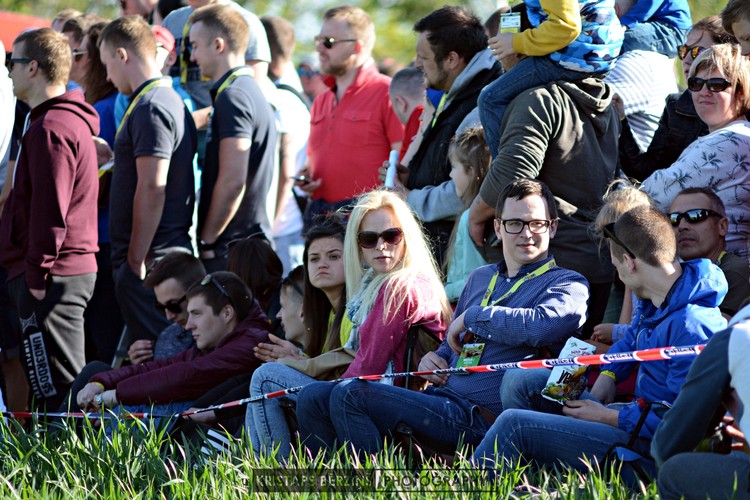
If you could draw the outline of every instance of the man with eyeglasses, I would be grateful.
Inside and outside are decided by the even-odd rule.
[[[388,157],[391,149],[399,150],[403,137],[403,126],[392,108],[389,97],[390,78],[379,73],[372,57],[372,52],[375,41],[375,30],[370,16],[359,7],[341,6],[326,11],[319,35],[314,38],[320,61],[320,69],[330,90],[318,96],[313,103],[306,164],[296,185],[312,197],[306,208],[303,231],[308,230],[315,215],[334,211],[349,204],[355,196],[379,186],[378,169]]]
[[[550,370],[512,370],[506,376],[501,392],[504,410],[475,452],[472,459],[481,466],[502,468],[510,464],[515,467],[520,457],[537,465],[553,466],[562,463],[585,473],[590,465],[601,461],[615,443],[629,443],[632,433],[638,432],[633,447],[640,456],[636,462],[648,473],[653,474],[655,469],[649,450],[650,441],[668,406],[673,403],[693,361],[690,357],[641,363],[635,389],[636,401],[613,405],[616,382],[627,379],[637,363],[618,363],[607,366],[589,393],[558,408],[560,414],[544,413],[538,395],[545,386]],[[677,257],[677,244],[668,218],[656,209],[643,206],[630,210],[603,230],[609,242],[611,258],[620,278],[640,298],[633,320],[624,337],[609,349],[610,354],[650,348],[701,344],[727,325],[718,308],[727,291],[726,281],[718,268],[707,260],[701,259],[680,263]],[[623,479],[629,482],[633,479],[628,468],[623,468]],[[648,402],[657,402],[649,412]]]
[[[497,264],[480,267],[471,274],[461,295],[446,339],[437,350],[424,356],[418,366],[420,371],[501,363],[558,354],[568,337],[579,334],[585,318],[588,289],[585,279],[578,273],[559,267],[549,253],[549,242],[557,233],[557,211],[553,195],[543,183],[529,179],[520,179],[509,184],[501,194],[494,226],[497,236],[502,239],[504,259]],[[440,453],[453,453],[458,443],[477,445],[497,415],[503,411],[498,392],[508,371],[464,375],[434,375],[424,376],[434,385],[420,392],[375,382],[351,381],[333,391],[330,401],[306,400],[302,392],[297,404],[300,433],[313,453],[322,446],[331,448],[333,436],[339,446],[346,443],[369,454],[381,450],[383,438],[391,438],[399,423],[408,425],[419,442]]]
[[[677,249],[680,259],[684,261],[701,258],[710,260],[717,265],[723,272],[728,284],[728,293],[719,307],[726,319],[730,319],[740,308],[745,300],[750,298],[750,267],[747,260],[726,251],[725,236],[728,230],[728,221],[722,200],[709,187],[685,188],[676,196],[669,209],[668,215],[677,239]]]
[[[145,411],[159,413],[181,412],[192,406],[192,402],[205,393],[234,376],[250,373],[262,363],[251,354],[259,343],[268,342],[269,322],[249,289],[235,274],[227,272],[217,272],[208,275],[192,285],[186,293],[188,318],[185,326],[195,340],[195,346],[168,358],[99,373],[90,378],[88,382],[75,396],[75,403],[82,409],[99,410],[121,406],[130,411]]]
[[[98,169],[93,136],[99,132],[98,116],[92,106],[86,103],[80,90],[66,91],[72,56],[66,37],[50,29],[25,31],[14,42],[9,66],[16,96],[30,105],[31,111],[27,118],[13,177],[10,194],[5,204],[0,225],[0,260],[8,272],[9,291],[18,310],[23,338],[23,356],[30,385],[38,405],[58,406],[73,380],[85,363],[83,315],[93,291],[96,278]]]

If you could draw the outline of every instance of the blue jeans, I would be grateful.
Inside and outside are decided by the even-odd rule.
[[[112,409],[113,413],[121,415],[125,418],[125,412],[134,413],[147,413],[157,415],[164,415],[170,417],[155,417],[151,419],[147,418],[141,419],[125,420],[132,428],[145,429],[141,426],[135,423],[139,421],[148,426],[149,420],[153,420],[154,427],[169,426],[179,417],[177,415],[187,410],[193,406],[193,401],[180,401],[160,404],[118,405]],[[110,437],[117,427],[115,418],[106,421],[108,425],[106,434]]]
[[[300,392],[298,400],[298,419],[301,437],[314,456],[323,448],[332,449],[347,442],[357,451],[375,453],[382,449],[384,438],[390,436],[399,423],[407,424],[423,444],[437,451],[453,452],[460,443],[477,444],[483,437],[489,426],[479,415],[477,407],[452,390],[429,387],[421,393],[394,386],[358,380],[351,380],[334,385],[329,383],[318,383],[307,386]]]
[[[594,464],[603,458],[614,443],[627,443],[630,437],[630,433],[607,424],[580,420],[570,417],[526,410],[509,409],[504,411],[497,419],[475,451],[472,460],[479,465],[490,468],[497,466],[503,467],[507,461],[512,468],[522,455],[523,460],[539,465],[551,467],[561,463],[582,472],[588,472],[589,468],[582,459],[586,457],[590,464]],[[644,456],[648,456],[650,441],[641,439],[636,446],[636,450]],[[643,462],[644,469],[653,475],[654,469],[652,462]],[[623,473],[623,479],[629,482],[633,481]]]
[[[561,414],[563,406],[556,402],[543,398],[540,392],[545,388],[551,370],[544,368],[527,370],[507,370],[504,376],[500,391],[501,401],[503,409],[520,409],[541,411],[547,413]],[[587,391],[584,391],[579,398],[599,401]]]
[[[658,481],[658,489],[661,498],[665,500],[677,500],[681,498],[688,500],[712,498],[717,499],[729,498],[742,499],[750,499],[750,457],[742,453],[734,453],[727,455],[723,455],[711,453],[683,453],[674,456],[666,461],[659,470]],[[736,480],[736,493],[734,492]]]
[[[558,80],[574,81],[593,76],[592,74],[565,69],[548,57],[529,57],[522,58],[513,68],[485,87],[481,92],[478,99],[478,107],[480,119],[485,132],[485,137],[491,154],[493,158],[497,155],[502,131],[503,118],[507,107],[513,99],[525,91]]]
[[[273,454],[274,447],[278,446],[278,458],[287,458],[291,451],[291,434],[283,410],[279,405],[278,399],[265,399],[261,401],[247,404],[245,427],[251,438],[251,442],[256,453]],[[253,374],[250,386],[250,397],[255,397],[272,392],[308,384],[316,380],[290,367],[274,362],[261,365]],[[289,399],[297,399],[297,394],[289,394]]]
[[[673,58],[677,56],[677,46],[686,42],[687,30],[681,30],[666,22],[662,21],[648,21],[650,22],[640,23],[625,31],[621,54],[629,51],[638,50],[643,50],[661,53],[669,58]]]

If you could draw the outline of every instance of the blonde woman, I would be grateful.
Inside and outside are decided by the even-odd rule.
[[[441,336],[450,320],[451,310],[434,260],[419,224],[406,203],[394,192],[376,190],[361,196],[351,214],[345,237],[344,256],[348,302],[347,313],[354,326],[349,339],[345,346],[356,351],[355,359],[343,375],[347,377],[403,371],[407,332],[414,324]],[[302,433],[306,401],[327,401],[336,385],[325,382],[308,384],[299,394],[297,410]]]

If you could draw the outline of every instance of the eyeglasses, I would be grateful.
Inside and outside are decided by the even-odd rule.
[[[691,47],[687,45],[678,45],[677,50],[677,54],[680,60],[684,60],[689,53],[692,59],[696,59],[700,53],[707,49],[705,47],[699,46],[695,46]]]
[[[7,63],[9,71],[13,70],[15,64],[27,64],[34,60],[33,59],[27,58],[8,58]]]
[[[170,300],[163,304],[157,301],[156,300],[155,305],[156,309],[162,313],[168,311],[174,314],[179,314],[183,312],[182,304],[186,301],[187,297],[184,294],[181,298],[174,300]]]
[[[81,50],[75,49],[77,50],[72,50],[72,55],[73,59],[77,62],[80,61],[83,56],[84,55],[88,53],[88,51],[86,50]]]
[[[367,249],[371,249],[376,247],[381,237],[385,244],[397,245],[403,240],[403,231],[399,228],[389,228],[380,233],[378,233],[371,231],[367,231],[359,232],[357,238],[360,247]]]
[[[718,78],[720,77],[706,79],[695,77],[690,77],[687,81],[687,86],[690,91],[695,92],[700,92],[705,84],[708,90],[715,93],[722,92],[732,85],[730,82],[723,78]]]
[[[234,307],[234,304],[232,299],[225,288],[212,274],[207,274],[200,282],[200,286],[205,286],[209,284],[209,283],[213,283],[218,290],[226,297],[230,304]]]
[[[506,219],[496,218],[502,225],[506,233],[511,234],[518,234],[522,232],[527,225],[530,232],[534,234],[541,234],[546,232],[551,224],[552,220],[534,220],[524,221],[520,219]]]
[[[621,247],[631,258],[636,259],[635,254],[619,239],[618,239],[614,232],[615,222],[613,222],[603,227],[603,233],[605,238],[609,239]]]
[[[673,212],[668,214],[671,225],[675,227],[679,226],[680,222],[683,218],[690,224],[693,224],[707,220],[709,217],[713,216],[721,218],[722,216],[718,213],[709,209],[693,209],[683,212]]]
[[[357,39],[338,39],[338,40],[333,37],[315,36],[315,44],[321,44],[327,49],[331,49],[335,44],[343,42],[357,42]]]

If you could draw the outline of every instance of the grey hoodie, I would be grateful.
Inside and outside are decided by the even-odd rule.
[[[609,183],[613,180],[618,160],[619,119],[615,110],[611,105],[612,88],[598,79],[589,78],[575,83],[559,81],[526,91],[511,102],[505,115],[499,151],[480,189],[481,198],[491,206],[495,205],[503,188],[513,180],[521,178],[537,178],[547,184],[557,199],[560,221],[557,233],[549,247],[558,264],[581,273],[592,283],[610,283],[613,275],[608,253],[599,251],[599,246],[590,233],[590,226],[602,204],[602,198]]]

